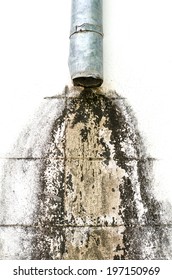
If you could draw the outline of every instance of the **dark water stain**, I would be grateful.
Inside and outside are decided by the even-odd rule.
[[[123,235],[123,240],[124,248],[117,246],[113,259],[161,259],[165,258],[164,251],[164,244],[168,244],[168,239],[167,228],[162,226],[161,212],[162,206],[154,197],[152,193],[152,171],[153,159],[149,159],[147,155],[143,140],[138,130],[137,121],[131,108],[123,99],[122,106],[118,100],[107,98],[106,95],[95,94],[91,89],[84,89],[80,94],[79,98],[68,100],[68,105],[65,109],[61,117],[54,122],[51,134],[50,147],[49,154],[41,173],[41,194],[47,193],[48,189],[59,197],[61,201],[55,202],[50,199],[40,197],[40,205],[38,211],[39,215],[38,230],[38,234],[33,243],[34,248],[32,258],[35,259],[62,259],[67,252],[66,245],[66,227],[71,226],[66,224],[67,220],[65,210],[65,189],[73,190],[72,176],[68,175],[66,178],[65,163],[66,159],[65,154],[65,133],[63,144],[64,154],[55,143],[55,132],[73,115],[74,117],[72,123],[73,129],[79,122],[85,126],[80,130],[83,143],[88,141],[90,130],[87,126],[91,117],[94,121],[93,126],[98,126],[104,116],[105,120],[104,127],[111,131],[110,144],[114,146],[115,153],[113,157],[119,167],[125,170],[129,177],[123,177],[123,184],[119,187],[121,202],[119,214],[122,218],[125,228]],[[138,211],[135,199],[135,190],[132,179],[133,169],[131,162],[135,162],[137,177],[140,190],[141,198],[145,212],[141,223],[138,216]],[[111,158],[109,146],[105,143],[103,138],[100,138],[99,143],[103,148],[99,155],[104,161],[107,166]],[[60,170],[53,179],[48,182],[46,173],[49,167],[51,172],[55,160],[57,160],[56,168]],[[122,143],[126,142],[126,138],[130,141],[134,151],[132,155],[128,155],[128,151],[122,148]],[[97,236],[94,241],[95,247],[99,249],[100,240]],[[57,159],[62,156],[63,168],[59,168]],[[103,253],[97,250],[99,259],[104,259]],[[123,250],[123,254],[119,255],[118,252]],[[97,226],[101,225],[97,218]],[[108,220],[103,225],[108,226]],[[88,242],[92,236],[87,236]],[[114,219],[111,227],[115,226]],[[51,248],[52,244],[56,244],[53,249]],[[73,201],[76,202],[77,198],[76,196]],[[83,176],[80,181],[83,182]],[[72,221],[76,219],[71,217]],[[115,194],[115,190],[111,191]],[[76,141],[72,138],[71,141]],[[80,208],[82,211],[82,204]]]
[[[48,155],[43,164],[40,177],[40,184],[39,203],[37,208],[37,212],[38,216],[37,221],[34,226],[37,228],[37,233],[34,238],[32,242],[32,259],[42,259],[46,260],[61,259],[63,254],[65,250],[65,231],[62,226],[64,223],[65,218],[64,199],[64,191],[65,193],[64,184],[65,179],[64,162],[64,154],[63,152],[65,143],[62,139],[62,149],[59,148],[55,140],[56,132],[60,129],[61,131],[61,126],[64,125],[65,109],[63,113],[55,122],[52,127],[51,136],[50,140],[47,144]]]

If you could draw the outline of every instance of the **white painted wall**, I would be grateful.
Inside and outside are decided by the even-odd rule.
[[[172,24],[171,9],[171,0],[104,0],[104,82],[103,87],[114,90],[127,99],[135,112],[139,123],[139,127],[146,140],[150,156],[159,159],[155,172],[156,187],[155,191],[159,198],[168,199],[172,202],[172,190],[171,167],[172,152],[171,145],[172,140],[171,127],[172,116],[171,103],[172,84],[171,80],[172,66],[172,49],[171,28]],[[62,91],[65,85],[71,86],[68,64],[69,35],[70,23],[70,0],[59,1],[55,0],[7,0],[0,2],[0,129],[0,158],[7,157],[20,132],[40,105],[44,97],[55,95]]]

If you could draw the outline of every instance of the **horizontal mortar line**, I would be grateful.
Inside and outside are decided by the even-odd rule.
[[[83,99],[83,96],[71,96],[59,95],[57,96],[48,96],[43,98],[46,99],[64,99],[71,100],[69,99],[73,100],[78,99],[78,100]],[[126,98],[122,97],[111,97],[105,94],[106,95],[99,94],[95,94],[96,96],[105,97],[106,97],[110,100],[126,100]],[[93,98],[91,97],[86,96],[88,97],[86,98],[92,100],[94,97]]]
[[[87,227],[94,228],[116,228],[120,227],[131,228],[138,228],[155,227],[172,227],[172,224],[158,224],[154,225],[148,224],[136,224],[128,225],[124,224],[114,225],[91,225],[85,224],[87,225],[65,225],[67,224],[63,225],[59,224],[60,225],[55,225],[55,227],[64,228],[83,228]],[[35,226],[35,228],[40,228],[37,226]]]
[[[44,160],[48,159],[61,160],[86,160],[84,159],[89,160],[112,160],[116,161],[120,160],[121,161],[121,159],[117,158],[105,157],[90,157],[92,156],[84,157],[56,157],[47,156],[43,157],[0,157],[0,160]],[[138,158],[140,157],[123,157],[122,161],[123,160],[124,162],[125,160],[128,161],[132,160],[141,161],[159,161],[159,159],[152,157]]]
[[[96,161],[101,161],[109,158],[101,158],[87,157],[68,157],[64,160],[81,160]]]
[[[172,224],[134,224],[126,225],[128,224],[110,225],[87,225],[89,224],[82,225],[78,225],[72,224],[74,225],[60,224],[56,224],[55,223],[54,228],[83,228],[87,227],[94,228],[116,228],[120,227],[131,228],[138,228],[155,227],[172,227]],[[8,224],[6,225],[2,224],[1,226],[0,224],[0,228],[11,227],[20,227],[31,228],[40,229],[40,226],[34,225],[15,224]],[[45,227],[41,227],[42,229]]]
[[[34,160],[32,161],[37,160],[43,160],[44,158],[44,160],[48,158],[44,157],[46,158],[40,157],[4,157],[2,158],[1,156],[0,160],[28,160],[29,161]]]
[[[100,94],[97,94],[96,97],[100,96],[101,97],[105,97],[109,99],[110,100],[126,100],[126,98],[120,97],[112,97]],[[70,96],[66,96],[66,99],[83,99],[83,96],[72,96],[74,97]],[[90,97],[86,96],[88,97],[86,98],[91,100],[95,98],[93,97],[94,98]]]
[[[116,161],[120,160],[120,162],[125,161],[123,162],[128,161],[156,161],[159,159],[149,157],[145,158],[128,157],[123,158],[122,160],[118,158],[114,159],[115,158],[102,157],[102,158],[86,157],[68,157],[64,159],[67,160],[82,160],[97,161],[95,160],[99,161],[108,160],[112,160]]]
[[[36,228],[32,225],[28,225],[18,224],[6,224],[8,225],[2,224],[1,226],[0,224],[0,229],[1,227],[3,228],[7,227],[8,228],[12,227],[10,228],[15,227],[19,227],[32,228]]]
[[[57,96],[44,97],[43,99],[66,99],[66,96],[64,95],[59,96],[61,95]]]
[[[139,158],[135,157],[124,157],[124,160],[129,160],[144,161],[158,161],[158,159],[153,157],[139,157],[141,158],[137,157]]]

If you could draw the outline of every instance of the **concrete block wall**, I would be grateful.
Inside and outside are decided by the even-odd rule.
[[[172,259],[171,240],[171,178],[169,170],[171,159],[171,136],[169,125],[171,118],[170,102],[171,84],[170,78],[171,60],[171,43],[168,34],[170,20],[168,1],[159,1],[153,4],[147,1],[129,1],[104,1],[104,69],[105,82],[101,90],[85,91],[81,88],[72,88],[67,65],[70,12],[70,0],[59,4],[55,1],[48,2],[32,1],[28,4],[18,1],[8,1],[1,3],[1,20],[6,29],[2,30],[1,65],[0,123],[1,127],[0,152],[0,198],[1,202],[0,227],[0,259],[128,259]],[[160,15],[164,20],[160,21]]]

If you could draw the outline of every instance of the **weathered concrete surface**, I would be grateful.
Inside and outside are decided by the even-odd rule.
[[[33,159],[28,160],[22,159],[0,160],[0,161],[1,170],[0,199],[1,210],[0,217],[0,225],[21,225],[25,226],[32,225],[37,215],[35,206],[38,201],[37,193],[39,192],[40,180],[40,171],[42,164],[41,160],[37,159],[33,160]]]
[[[9,224],[20,233],[18,245],[20,247],[25,234],[21,229],[28,229],[33,233],[28,235],[27,243],[31,245],[24,255],[20,252],[16,255],[10,248],[4,238],[0,240],[2,249],[1,258],[8,259],[13,258],[24,259],[172,259],[172,242],[171,219],[169,214],[165,213],[163,204],[155,199],[153,192],[152,170],[155,159],[147,157],[144,145],[137,127],[137,123],[132,111],[125,100],[113,92],[104,93],[99,90],[77,88],[68,91],[66,87],[65,95],[48,99],[46,113],[42,110],[34,125],[34,129],[29,129],[29,134],[25,131],[15,149],[16,156],[26,159],[9,159],[4,167],[2,188],[3,212],[1,219],[1,231],[8,230]],[[21,215],[16,203],[11,203],[18,198],[25,206],[25,215]],[[18,184],[18,190],[22,189],[21,185],[23,184],[23,192],[19,190],[16,198],[12,193],[16,188],[16,181],[22,180]],[[27,198],[28,192],[33,194]],[[14,208],[14,215],[10,214]],[[48,112],[51,108],[50,117]]]
[[[37,111],[31,120],[26,126],[19,136],[17,141],[14,145],[13,149],[7,154],[8,158],[18,158],[33,159],[42,158],[46,157],[47,149],[48,144],[51,137],[51,133],[52,127],[56,119],[60,117],[65,107],[65,96],[63,92],[61,95],[54,98],[45,98],[40,105]]]
[[[24,260],[28,259],[32,252],[31,241],[35,234],[34,230],[25,226],[21,227],[11,226],[0,226],[0,259],[3,260],[18,260],[16,259]]]

